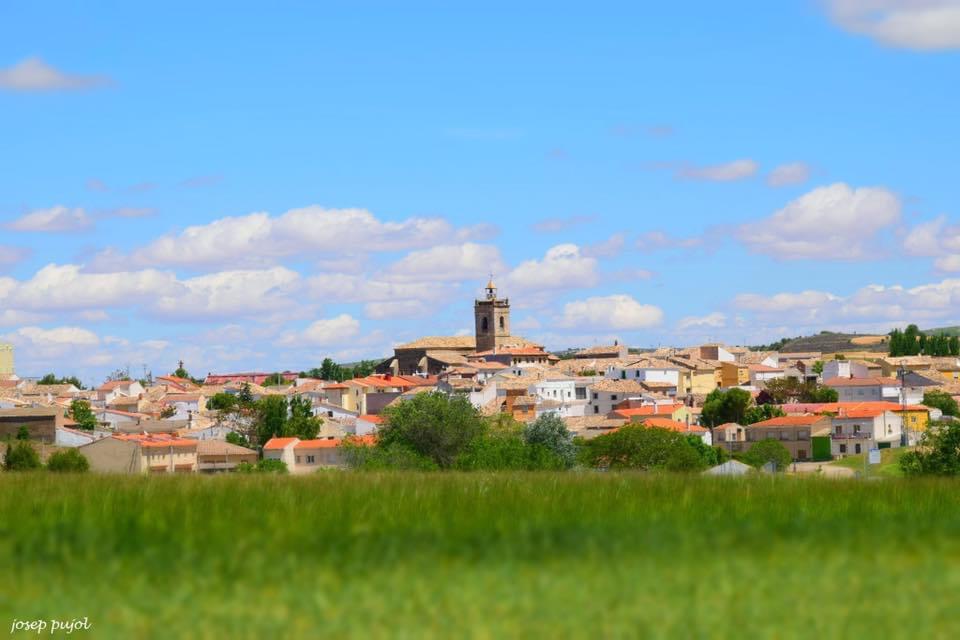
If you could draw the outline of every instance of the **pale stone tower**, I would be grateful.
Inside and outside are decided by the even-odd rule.
[[[498,299],[496,288],[491,277],[486,288],[486,298],[482,300],[475,300],[476,349],[478,352],[494,350],[508,342],[510,338],[510,314],[509,299]]]

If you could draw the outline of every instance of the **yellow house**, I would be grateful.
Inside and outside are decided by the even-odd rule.
[[[718,370],[713,363],[696,358],[677,357],[667,359],[679,367],[679,381],[677,394],[708,394],[723,381],[718,379]]]
[[[910,431],[925,431],[929,422],[929,411],[927,407],[920,405],[908,405],[905,410],[894,409],[893,413],[902,414],[902,420],[905,428]]]
[[[748,384],[750,379],[749,369],[748,365],[732,362],[722,362],[720,368],[720,386],[726,388]]]

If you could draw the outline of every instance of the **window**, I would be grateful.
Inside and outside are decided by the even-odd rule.
[[[847,446],[846,444],[843,444],[839,445],[839,452],[842,454],[846,454],[847,450]]]
[[[488,332],[489,328],[488,323],[488,318],[484,317],[481,322],[481,332],[485,333]]]
[[[298,465],[301,461],[301,456],[296,456],[295,460]]]
[[[860,430],[861,428],[859,424],[855,424],[853,427],[853,432],[855,435],[860,433]]]
[[[577,399],[586,399],[587,395],[586,393],[586,389],[582,387],[577,387],[575,390]]]
[[[611,401],[616,401],[618,398],[619,397],[615,394],[612,394],[611,397]]]
[[[622,370],[621,373],[621,379],[626,379],[626,370]]]
[[[592,396],[594,400],[598,399],[598,393],[594,392],[592,395]]]
[[[835,434],[838,435],[842,435],[842,425],[837,425],[835,428]]]
[[[328,417],[332,417],[331,418],[334,416],[334,412],[332,410],[328,410],[327,413]]]
[[[315,464],[315,456],[311,455],[310,455],[308,456],[307,457],[307,463],[310,464]]]
[[[505,319],[502,315],[499,319],[499,326],[501,330],[505,330]]]
[[[599,413],[599,407],[595,405],[594,404],[593,410],[594,408],[594,413],[597,414]]]
[[[861,452],[861,445],[860,443],[856,443],[855,446],[855,452],[856,454],[860,454]]]

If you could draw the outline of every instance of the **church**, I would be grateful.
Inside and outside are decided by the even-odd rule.
[[[476,300],[474,306],[475,336],[435,336],[425,337],[395,347],[394,356],[383,361],[377,367],[377,373],[400,375],[436,375],[451,367],[465,365],[477,361],[497,361],[510,365],[520,363],[548,364],[557,358],[544,351],[543,347],[518,336],[512,336],[510,332],[510,303],[508,298],[499,298],[492,279],[487,283],[485,299]]]

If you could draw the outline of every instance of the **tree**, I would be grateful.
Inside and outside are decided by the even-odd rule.
[[[286,398],[281,395],[266,395],[256,403],[255,416],[255,430],[258,444],[262,446],[273,437],[284,437],[288,414],[288,407]]]
[[[824,367],[824,363],[822,360],[818,360],[813,363],[812,370],[816,375],[822,375]]]
[[[395,444],[403,445],[434,462],[441,468],[450,468],[458,456],[470,442],[484,433],[485,426],[476,408],[463,396],[450,396],[437,392],[428,392],[416,395],[412,398],[388,407],[383,412],[385,423],[378,432],[378,447],[388,447]]]
[[[265,473],[288,474],[288,469],[287,464],[281,460],[275,459],[261,459],[255,465],[247,462],[242,462],[236,466],[236,471],[242,473]]]
[[[244,407],[249,407],[253,405],[254,401],[249,383],[245,382],[241,386],[239,393],[237,395],[237,402]]]
[[[180,362],[178,367],[172,374],[173,377],[184,379],[193,380],[189,373],[184,367],[182,362]]]
[[[71,403],[69,411],[70,416],[77,424],[78,428],[82,430],[93,431],[99,424],[95,415],[92,410],[89,402],[81,399],[74,399]]]
[[[86,457],[74,448],[64,449],[51,455],[47,463],[47,470],[54,472],[62,472],[81,473],[89,470],[89,463]]]
[[[280,373],[273,373],[268,376],[264,381],[262,386],[268,387],[273,386],[285,385],[287,382],[283,375]]]
[[[295,436],[303,440],[315,439],[324,421],[313,415],[312,403],[309,399],[301,396],[293,396],[289,402],[289,417],[283,431],[285,436]]]
[[[960,336],[955,335],[950,338],[949,343],[949,356],[960,356]]]
[[[247,438],[240,434],[232,431],[227,433],[225,440],[228,443],[244,447],[249,448],[251,447],[250,443]]]
[[[782,377],[777,379],[767,380],[764,384],[768,396],[774,404],[783,404],[796,401],[803,392],[803,386],[798,379],[791,377]]]
[[[776,470],[784,470],[790,466],[792,458],[788,450],[780,441],[770,438],[754,443],[744,456],[743,461],[752,466],[759,468],[770,462],[774,462]]]
[[[237,397],[230,393],[220,392],[213,395],[206,403],[206,408],[209,410],[222,411],[230,411],[236,408],[239,405]]]
[[[951,421],[949,422],[933,422],[929,424],[927,430],[923,433],[919,447],[902,455],[898,464],[905,475],[912,476],[934,475],[941,476],[955,476],[960,475],[960,423]]]
[[[687,441],[700,457],[706,467],[713,467],[725,461],[724,455],[727,451],[722,448],[709,446],[700,436],[693,434],[688,434],[686,437]]]
[[[167,419],[171,418],[176,415],[177,411],[175,406],[169,405],[163,408],[160,412],[160,419]]]
[[[744,415],[744,424],[752,424],[773,418],[786,415],[784,411],[778,406],[771,404],[764,404],[750,407]]]
[[[524,441],[529,446],[541,446],[557,457],[563,468],[569,468],[574,465],[576,458],[576,450],[573,443],[573,433],[568,430],[565,422],[554,413],[547,413],[538,418],[527,426],[523,432]]]
[[[918,355],[920,350],[919,341],[919,330],[916,324],[909,324],[903,333],[903,347],[904,353],[901,355],[910,356]]]
[[[51,385],[70,384],[83,391],[84,387],[78,378],[75,376],[57,378],[53,373],[48,373],[39,380],[37,384],[42,385]]]
[[[933,407],[941,410],[944,415],[949,416],[960,416],[960,409],[957,402],[950,394],[937,390],[925,392],[923,398],[923,404],[929,407]]]
[[[338,377],[342,374],[341,367],[334,362],[331,358],[327,357],[322,361],[320,369],[320,378],[324,380],[334,380],[341,381]]]
[[[4,458],[4,469],[7,471],[26,471],[38,469],[42,466],[40,460],[39,455],[29,442],[24,440],[19,440],[14,443],[8,443],[6,452]]]
[[[682,471],[695,471],[703,468],[707,465],[683,434],[662,428],[650,428],[640,425],[627,425],[607,434],[585,441],[581,454],[582,461],[588,466],[617,470],[628,469]]]
[[[893,357],[904,356],[904,345],[903,334],[901,330],[898,328],[891,331],[889,341],[888,343],[889,355]]]
[[[29,428],[23,425],[21,425],[18,429],[16,437],[16,440],[21,441],[25,441],[30,439],[30,435]]]
[[[701,423],[710,427],[714,427],[731,422],[742,424],[745,415],[752,402],[750,393],[742,389],[733,388],[726,391],[714,389],[705,399],[701,415]]]
[[[803,385],[799,401],[805,403],[824,403],[837,402],[839,397],[837,390],[814,383],[807,383]]]

